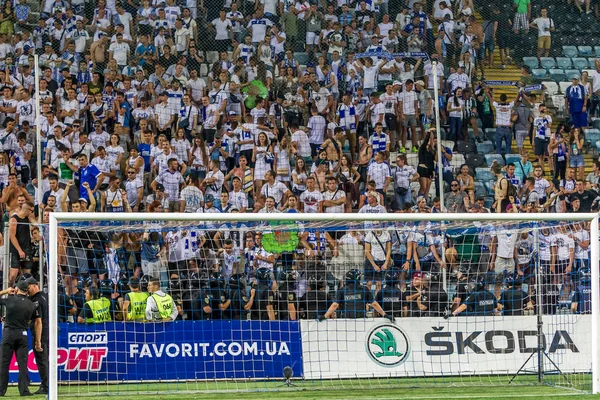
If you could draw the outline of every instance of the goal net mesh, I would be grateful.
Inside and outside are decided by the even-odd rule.
[[[304,388],[407,387],[550,384],[591,391],[591,319],[590,222],[491,221],[460,221],[308,222],[284,213],[280,221],[240,222],[163,221],[58,222],[58,320],[58,378],[60,394],[77,395],[200,391],[279,390],[291,384]]]

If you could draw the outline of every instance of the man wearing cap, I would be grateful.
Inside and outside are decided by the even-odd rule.
[[[9,368],[13,355],[15,354],[19,370],[18,385],[19,392],[21,396],[29,396],[33,395],[28,388],[30,381],[28,373],[28,339],[27,332],[31,322],[33,320],[36,328],[35,349],[41,352],[42,348],[41,342],[42,322],[37,308],[27,295],[30,284],[28,280],[22,280],[17,283],[16,288],[10,288],[0,292],[0,296],[11,295],[5,298],[0,298],[0,306],[4,306],[6,311],[5,317],[4,328],[2,334],[2,358],[0,368],[0,396],[4,396],[7,390],[9,377]]]
[[[27,282],[29,283],[28,294],[30,299],[36,308],[40,318],[35,319],[31,325],[31,329],[37,339],[40,336],[41,350],[35,345],[33,351],[41,382],[39,389],[34,394],[38,395],[43,394],[48,394],[48,359],[49,337],[49,308],[47,296],[44,292],[40,290],[39,282],[33,277],[28,277]]]
[[[569,110],[571,123],[572,123],[574,128],[587,127],[587,110],[586,106],[589,96],[586,92],[585,87],[579,83],[579,76],[574,76],[572,80],[572,85],[565,90],[565,108]]]
[[[132,321],[139,322],[145,320],[145,312],[147,303],[148,293],[141,290],[141,286],[138,278],[132,277],[129,281],[130,293],[125,294],[122,307],[123,315],[123,321]]]

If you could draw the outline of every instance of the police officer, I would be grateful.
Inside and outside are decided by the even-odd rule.
[[[123,313],[123,321],[145,321],[145,313],[147,301],[149,294],[146,292],[141,291],[141,287],[139,279],[135,277],[131,277],[128,284],[130,290],[129,293],[124,294],[124,299],[122,307]]]
[[[276,294],[278,303],[278,320],[297,320],[297,299],[295,290],[296,282],[296,272],[292,270],[280,271],[278,275],[279,286],[278,291]]]
[[[42,321],[35,305],[27,296],[29,285],[29,281],[19,281],[15,287],[0,291],[0,296],[7,294],[16,294],[0,300],[0,306],[4,306],[6,311],[6,317],[2,334],[2,360],[0,368],[0,396],[4,396],[7,390],[9,377],[9,366],[13,356],[15,353],[19,370],[18,381],[18,388],[21,396],[29,396],[33,395],[28,388],[30,382],[27,365],[28,361],[28,338],[27,334],[31,321],[34,321],[36,335],[35,340],[35,349],[40,352],[42,351],[41,339],[42,327]]]
[[[168,293],[173,299],[176,305],[178,312],[178,318],[181,319],[183,315],[183,301],[184,287],[185,289],[184,283],[180,278],[178,274],[175,273],[171,275],[168,286]]]
[[[413,274],[410,285],[405,292],[404,295],[403,315],[407,317],[409,316],[414,317],[429,316],[430,310],[429,275],[421,271],[418,271]]]
[[[110,314],[112,320],[122,320],[122,312],[120,307],[122,303],[122,299],[120,299],[120,294],[116,291],[116,287],[111,279],[105,279],[100,282],[100,290],[101,296],[109,300],[110,304]]]
[[[498,308],[503,311],[503,315],[523,315],[523,309],[532,310],[533,308],[533,303],[527,293],[522,290],[522,279],[513,272],[506,277],[505,284],[506,289],[501,294]]]
[[[397,273],[393,271],[386,271],[384,278],[384,282],[385,284],[381,291],[377,292],[376,300],[385,312],[394,316],[395,317],[401,317],[402,315],[403,292],[400,283],[401,273]]]
[[[78,317],[78,323],[99,323],[111,321],[111,301],[101,295],[100,291],[94,287],[90,286],[85,288],[85,302]]]
[[[584,314],[591,314],[591,308],[592,302],[591,297],[592,293],[591,288],[591,272],[589,268],[584,268],[579,271],[579,281],[577,286],[572,297],[571,308],[571,313]]]
[[[378,302],[374,300],[372,292],[366,287],[362,285],[362,281],[363,275],[361,271],[354,269],[346,272],[345,286],[336,293],[336,299],[330,306],[327,312],[323,315],[319,315],[318,319],[321,321],[327,318],[333,318],[336,311],[339,307],[343,312],[345,318],[365,318],[367,305],[374,309],[382,316],[392,322],[395,322],[395,317],[387,313],[383,310]]]
[[[31,300],[37,308],[41,321],[41,343],[42,347],[40,352],[35,346],[33,350],[36,363],[38,367],[41,383],[39,389],[34,394],[39,395],[44,394],[48,394],[48,359],[49,337],[49,308],[47,296],[45,293],[40,290],[39,283],[33,276],[27,279],[29,283],[28,294]],[[36,318],[36,322],[33,323],[31,327],[37,336],[38,332],[35,330],[40,328]]]
[[[246,291],[246,283],[242,274],[233,274],[229,281],[229,307],[231,319],[237,320],[241,319],[246,320],[249,313],[246,308],[249,300]]]
[[[256,273],[256,282],[253,283],[250,292],[250,297],[246,306],[251,312],[251,319],[262,320],[275,320],[274,306],[274,297],[270,283],[270,279],[272,272],[267,268],[259,268]]]
[[[206,304],[207,295],[210,300],[211,318],[217,320],[227,319],[228,313],[224,313],[223,305],[226,301],[227,296],[227,283],[222,275],[218,272],[213,272],[210,276],[207,287],[203,294],[203,304]]]
[[[160,278],[153,277],[149,279],[148,290],[150,294],[147,300],[146,311],[146,319],[149,321],[157,321],[155,322],[164,321],[174,321],[178,315],[178,310],[171,296],[163,292],[160,288]]]
[[[491,316],[496,314],[498,306],[497,300],[493,293],[486,289],[484,280],[480,279],[475,279],[467,284],[467,290],[468,296],[463,304],[461,304],[455,311],[448,311],[444,314],[444,318],[456,316],[462,312],[467,311],[469,315],[487,316]]]
[[[316,319],[318,315],[322,315],[327,311],[329,303],[331,299],[327,292],[327,281],[321,274],[315,274],[308,277],[307,282],[307,291],[299,302],[304,311],[304,319]]]

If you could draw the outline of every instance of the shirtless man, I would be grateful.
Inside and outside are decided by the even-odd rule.
[[[18,199],[20,195],[24,196],[22,203],[26,201],[34,202],[32,198],[26,190],[17,184],[17,178],[16,174],[9,174],[8,179],[8,186],[3,189],[2,193],[2,197],[0,197],[0,204],[6,204],[5,209],[9,211],[9,212],[17,208],[20,208],[19,200]]]
[[[108,39],[106,35],[102,34],[97,42],[96,40],[91,44],[90,49],[91,59],[95,64],[96,70],[103,71],[106,67],[107,63],[106,58],[106,54]]]
[[[335,169],[341,158],[342,154],[342,144],[341,144],[344,140],[344,129],[340,127],[336,127],[334,130],[334,136],[326,139],[323,143],[321,147],[322,151],[326,151],[327,155],[327,160],[329,161],[331,170]]]

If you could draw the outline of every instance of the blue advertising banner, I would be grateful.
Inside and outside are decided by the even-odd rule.
[[[134,381],[192,379],[222,379],[283,378],[283,367],[291,366],[296,377],[302,376],[302,350],[299,323],[288,321],[179,321],[167,323],[144,323],[60,324],[58,348],[59,381]],[[33,382],[39,381],[33,354],[30,350],[28,365]],[[14,357],[10,369],[12,382],[16,382],[18,370]]]

